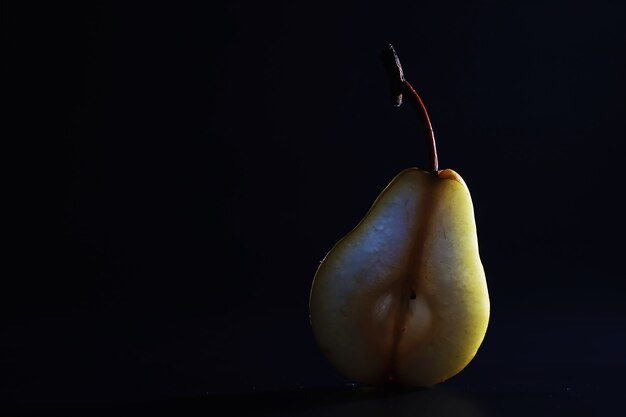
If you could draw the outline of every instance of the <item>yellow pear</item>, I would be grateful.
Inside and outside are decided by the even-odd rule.
[[[419,96],[404,78],[398,58],[390,44],[387,53],[393,60],[399,78],[397,102],[399,106],[403,93],[411,98],[431,140],[431,170],[407,169],[399,173],[381,193],[360,223],[328,252],[315,274],[310,295],[310,319],[315,338],[321,350],[337,370],[346,377],[359,383],[375,385],[393,383],[409,386],[426,387],[439,383],[459,373],[474,357],[485,336],[489,319],[490,304],[485,274],[480,258],[472,200],[467,186],[459,174],[449,169],[439,170],[434,139],[428,116]]]

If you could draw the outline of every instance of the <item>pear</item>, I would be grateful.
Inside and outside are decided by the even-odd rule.
[[[394,60],[401,83],[399,94],[408,94],[412,99],[431,139],[431,170],[409,168],[399,173],[382,192],[359,224],[331,248],[319,266],[314,277],[309,300],[311,326],[318,345],[333,366],[346,377],[356,382],[369,385],[393,383],[407,386],[428,387],[446,380],[462,371],[475,356],[485,336],[489,320],[490,304],[484,268],[480,259],[473,205],[469,190],[461,176],[451,169],[439,170],[430,121],[420,98],[403,76],[397,55],[390,44],[389,54]]]

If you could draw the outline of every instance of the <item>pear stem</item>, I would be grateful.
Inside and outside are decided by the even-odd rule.
[[[408,81],[404,77],[403,70],[396,52],[393,46],[390,43],[387,48],[382,52],[381,57],[383,64],[386,69],[389,76],[390,89],[392,96],[392,101],[395,107],[399,107],[402,103],[403,95],[407,95],[411,103],[417,112],[418,119],[424,130],[424,134],[428,141],[430,146],[430,171],[434,173],[438,172],[438,158],[434,133],[427,111],[424,104],[419,95]]]

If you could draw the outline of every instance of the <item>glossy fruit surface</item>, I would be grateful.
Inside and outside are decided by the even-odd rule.
[[[473,207],[469,191],[461,177],[451,169],[433,173],[413,168],[399,173],[380,195],[362,221],[332,248],[321,264],[315,276],[310,295],[310,317],[316,340],[329,361],[346,377],[365,384],[381,384],[391,381],[410,386],[429,386],[445,380],[461,371],[475,355],[484,337],[489,319],[489,299],[484,271],[479,255]]]

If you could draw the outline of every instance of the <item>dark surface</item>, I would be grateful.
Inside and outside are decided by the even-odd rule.
[[[480,415],[591,415],[619,404],[626,367],[626,314],[623,258],[624,212],[622,175],[625,138],[626,8],[621,2],[556,2],[505,4],[489,1],[448,3],[429,1],[398,4],[284,4],[123,2],[109,6],[5,3],[3,14],[3,142],[7,145],[3,197],[5,227],[0,296],[0,410],[23,411],[75,413],[171,412],[203,413],[222,403],[250,412],[297,415],[371,414]],[[487,336],[475,360],[458,376],[432,390],[391,394],[353,388],[331,368],[315,345],[308,322],[307,297],[314,271],[327,250],[357,223],[386,184],[403,168],[427,165],[428,150],[410,107],[391,108],[386,76],[377,56],[389,41],[398,49],[406,77],[425,100],[437,139],[441,166],[459,171],[473,194],[480,246],[492,300],[492,317]]]
[[[496,385],[502,379],[497,375],[489,375],[496,384],[491,386],[457,386],[442,385],[428,389],[401,389],[348,386],[320,388],[304,388],[276,391],[265,391],[223,395],[207,394],[201,397],[151,401],[112,402],[87,406],[57,407],[15,413],[16,416],[61,416],[162,415],[200,416],[225,411],[233,415],[278,416],[343,416],[347,415],[370,416],[390,415],[395,416],[452,416],[473,417],[501,415],[506,416],[575,416],[610,415],[623,408],[624,404],[617,386],[618,378],[606,378],[607,374],[584,372],[572,378],[571,370],[551,369],[554,375],[537,383],[524,384],[522,375],[508,375],[507,380],[517,379],[516,384],[506,386]],[[577,385],[574,381],[581,377],[595,379],[599,377],[604,381]],[[525,376],[533,379],[546,374],[546,368],[538,372],[528,372]]]

